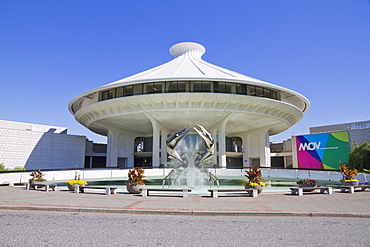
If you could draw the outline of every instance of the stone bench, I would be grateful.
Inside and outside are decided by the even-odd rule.
[[[37,183],[31,183],[33,184],[28,183],[27,185],[26,183],[26,190],[30,190],[31,188],[33,189],[37,189],[43,187],[45,187],[44,191],[45,190],[47,193],[51,188],[54,191],[58,190],[57,189],[57,185],[55,184]]]
[[[218,198],[218,193],[221,192],[221,193],[226,192],[248,192],[249,196],[254,197],[258,197],[258,189],[251,188],[249,189],[211,189],[207,190],[211,193],[211,197],[216,198]]]
[[[320,190],[321,195],[322,194],[326,192],[329,194],[332,194],[332,187],[323,187],[319,186],[317,187],[296,187],[290,188],[291,192],[291,194],[298,194],[298,196],[302,196],[304,191],[308,190],[312,190],[312,191],[316,190]]]
[[[104,187],[88,186],[75,186],[74,189],[74,193],[80,193],[78,192],[84,193],[85,191],[85,189],[100,189],[105,190],[105,195],[116,194],[116,189],[118,188],[114,187]]]
[[[191,192],[191,189],[153,189],[143,188],[142,191],[142,197],[146,197],[149,196],[149,192],[182,192],[183,194],[183,198],[187,198],[188,197],[188,193]]]
[[[341,192],[345,192],[347,190],[352,194],[354,193],[356,188],[361,188],[361,191],[363,191],[367,188],[369,188],[370,190],[370,184],[365,184],[361,185],[355,185],[351,186],[350,184],[350,186],[344,185],[341,186]]]

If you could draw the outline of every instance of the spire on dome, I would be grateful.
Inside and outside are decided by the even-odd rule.
[[[175,59],[177,57],[188,52],[193,52],[201,57],[205,52],[206,51],[205,47],[200,44],[192,42],[181,42],[183,43],[178,43],[170,47],[169,52]]]

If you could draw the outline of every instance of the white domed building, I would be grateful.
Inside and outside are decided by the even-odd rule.
[[[270,167],[270,159],[269,136],[274,135],[286,130],[301,120],[310,107],[309,101],[302,95],[291,90],[240,74],[201,60],[205,50],[202,45],[190,42],[174,44],[169,51],[174,59],[162,65],[89,91],[74,98],[69,104],[69,109],[77,121],[94,132],[108,137],[107,167],[129,168],[134,167],[167,167],[166,139],[169,135],[188,127],[192,127],[199,124],[209,131],[217,143],[213,163],[220,168],[238,168],[252,166]]]

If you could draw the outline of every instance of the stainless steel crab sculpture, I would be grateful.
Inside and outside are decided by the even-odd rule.
[[[213,164],[214,144],[214,140],[210,134],[205,128],[200,125],[196,124],[196,126],[192,127],[200,137],[205,147],[205,151],[199,151],[194,147],[185,145],[184,141],[180,146],[181,142],[190,131],[191,128],[186,128],[171,135],[166,141],[168,158],[173,160],[168,162],[169,167],[174,167],[171,171],[163,180],[162,185],[175,186],[177,185],[182,187],[186,186],[190,188],[194,188],[198,186],[210,185],[211,184],[219,186],[219,182],[216,176],[212,174],[212,172],[206,169],[206,167]]]
[[[198,151],[196,152],[199,157],[193,157],[199,165],[198,164],[198,168],[207,163],[212,159],[214,152],[214,140],[210,134],[205,128],[200,125],[196,124],[193,128],[197,133],[200,137],[206,148],[206,151],[202,154]],[[186,128],[173,134],[166,140],[167,149],[168,157],[171,159],[179,161],[183,164],[185,162],[183,156],[180,155],[176,149],[181,140],[190,132],[190,128]]]

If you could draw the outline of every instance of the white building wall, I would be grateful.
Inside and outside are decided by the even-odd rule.
[[[27,130],[0,128],[0,164],[3,164],[7,168],[23,167],[30,170],[37,169],[59,169],[80,168],[84,167],[85,148],[86,138],[85,136],[76,136],[63,133],[59,134],[51,132],[44,132]]]

